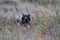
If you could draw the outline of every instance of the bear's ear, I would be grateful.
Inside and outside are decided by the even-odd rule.
[[[23,16],[25,15],[23,14],[22,14]]]
[[[30,14],[27,15],[30,16]]]

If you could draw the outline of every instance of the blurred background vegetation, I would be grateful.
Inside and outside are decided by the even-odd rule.
[[[60,0],[17,0],[17,1],[16,0],[7,0],[10,1],[10,2],[6,2],[7,3],[7,5],[6,4],[3,5],[2,3],[3,3],[3,1],[6,1],[6,0],[0,0],[0,8],[2,8],[4,10],[0,12],[0,33],[1,33],[1,30],[4,35],[2,35],[2,36],[4,36],[3,38],[6,36],[7,37],[7,39],[5,38],[6,40],[8,40],[8,37],[11,38],[11,39],[9,39],[9,40],[13,40],[14,39],[14,40],[21,40],[19,39],[21,37],[21,35],[19,36],[19,32],[18,31],[20,31],[20,29],[18,30],[17,26],[18,27],[19,26],[14,24],[15,23],[15,17],[16,15],[19,15],[23,13],[26,13],[27,10],[26,10],[26,6],[29,9],[29,13],[32,15],[33,14],[36,15],[37,13],[35,14],[35,10],[39,9],[38,11],[40,11],[39,13],[40,16],[42,14],[43,16],[39,17],[38,19],[36,18],[35,20],[33,17],[31,22],[33,22],[34,25],[35,27],[35,31],[38,31],[35,33],[37,35],[37,33],[41,35],[40,33],[44,34],[45,31],[46,30],[48,31],[51,26],[57,27],[55,28],[52,33],[54,34],[55,37],[56,38],[58,37],[58,39],[57,40],[59,39],[60,40],[59,38],[60,38]],[[7,18],[6,22],[3,23],[7,23],[5,25],[1,26],[2,23],[1,23],[1,19],[5,20],[5,19],[3,19],[3,16],[5,16]],[[51,13],[48,12],[48,13],[47,12],[44,12],[44,10],[47,11],[47,9],[49,9]],[[14,3],[12,3],[13,4],[13,6],[9,4],[11,4],[11,1],[13,1]],[[33,7],[29,3],[33,4]],[[8,33],[8,35],[5,35],[5,33]],[[56,31],[55,29],[57,28],[57,32],[55,32]],[[26,31],[27,35],[29,34]],[[55,33],[56,33],[57,36],[55,36]],[[53,16],[52,15],[50,15],[52,13],[53,14]],[[1,38],[1,40],[2,40],[1,35],[0,38]],[[53,14],[53,12],[56,12]],[[51,6],[53,6],[52,8]],[[41,9],[39,9],[41,7]],[[51,7],[50,9],[49,7]],[[42,10],[42,12],[40,10]],[[12,13],[10,14],[10,12]],[[11,14],[13,14],[12,16]],[[53,33],[54,31],[55,33]],[[15,37],[13,37],[14,35]],[[12,39],[11,37],[13,37]],[[28,40],[27,38],[26,40]],[[34,12],[34,13],[31,13]],[[36,17],[36,16],[33,16]],[[50,24],[50,27],[49,27]],[[20,3],[20,2],[22,2]],[[10,3],[8,4],[8,3]],[[37,6],[39,6],[37,7]],[[10,8],[12,8],[10,9]],[[45,9],[46,8],[46,10]],[[11,11],[9,12],[9,11]],[[52,12],[52,11],[54,11]],[[41,14],[40,13],[41,12]],[[16,13],[14,14],[14,13]],[[6,30],[4,31],[4,30]],[[11,35],[11,37],[10,36]],[[43,35],[43,36],[45,36]],[[9,36],[7,37],[7,36]],[[52,37],[50,36],[50,37]],[[25,4],[26,3],[26,4]],[[18,5],[17,5],[18,4]],[[21,4],[21,5],[20,4]],[[38,5],[37,4],[38,4]],[[20,6],[19,5],[20,5]],[[37,5],[37,6],[36,6]],[[36,6],[36,7],[35,6]],[[42,6],[43,6],[43,7]],[[59,8],[58,8],[59,7]],[[31,9],[30,9],[31,8]],[[54,8],[54,9],[53,8]],[[22,10],[21,9],[22,9]],[[51,9],[51,10],[50,10]],[[53,10],[52,9],[53,9]],[[13,11],[14,10],[14,11]],[[12,12],[13,11],[13,12]],[[38,16],[38,15],[37,15]],[[47,26],[48,26],[48,27]],[[51,30],[50,30],[51,31]],[[10,34],[9,33],[10,33]],[[34,34],[34,33],[33,33]],[[5,36],[4,36],[5,35]],[[30,36],[29,36],[30,37]],[[16,38],[16,39],[15,39]],[[31,38],[30,39],[31,39]]]

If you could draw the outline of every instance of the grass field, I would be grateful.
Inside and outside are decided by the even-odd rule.
[[[7,12],[4,12],[4,10],[2,10],[2,12],[0,12],[0,40],[60,40],[60,9],[59,6],[56,6],[56,8],[52,5],[45,6],[45,5],[38,5],[39,4],[29,3],[28,1],[27,3],[20,3],[19,6],[17,6],[17,8],[18,10],[16,10],[16,7],[13,6],[10,7],[9,5],[6,5],[6,6],[4,5],[4,6],[2,6],[0,5],[1,8],[4,8],[4,6],[6,7],[6,9],[8,9],[8,11]],[[22,26],[20,24],[14,24],[16,15],[20,15],[24,13],[24,14],[28,14],[29,13],[31,15],[31,25],[28,25],[26,29],[25,26]],[[7,19],[5,18],[4,17],[6,16],[7,17]],[[12,9],[12,11],[10,9]],[[27,8],[28,10],[26,10]],[[3,16],[5,16],[3,17]]]

